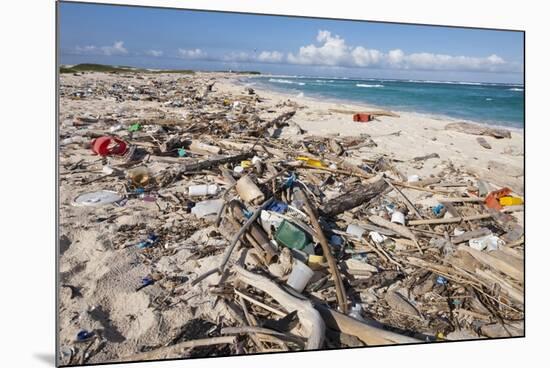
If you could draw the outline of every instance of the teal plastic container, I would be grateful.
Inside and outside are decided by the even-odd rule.
[[[301,250],[305,248],[311,241],[309,235],[300,228],[284,219],[283,221],[276,231],[275,238],[277,242],[291,249],[296,249]]]

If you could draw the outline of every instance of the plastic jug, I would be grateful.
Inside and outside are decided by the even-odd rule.
[[[275,239],[281,244],[289,248],[293,249],[297,249],[301,250],[305,248],[310,242],[309,236],[301,229],[295,225],[291,223],[284,219],[281,225],[277,229],[277,231],[275,235]]]

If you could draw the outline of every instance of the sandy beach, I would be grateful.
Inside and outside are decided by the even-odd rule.
[[[60,177],[59,200],[60,209],[59,300],[59,338],[63,364],[97,363],[128,358],[149,358],[142,354],[186,340],[210,337],[216,326],[236,318],[221,299],[226,291],[212,287],[221,279],[217,274],[202,283],[191,285],[190,281],[219,263],[228,242],[212,221],[196,218],[185,211],[188,205],[187,189],[190,184],[215,183],[225,189],[230,185],[214,167],[156,188],[153,200],[129,193],[134,189],[128,185],[127,170],[144,164],[160,184],[184,158],[156,153],[167,141],[157,137],[191,136],[223,149],[222,154],[251,151],[258,137],[237,135],[251,126],[251,121],[268,122],[288,111],[296,112],[279,130],[269,127],[265,150],[284,150],[288,145],[313,157],[303,142],[319,139],[336,139],[345,149],[345,161],[362,170],[383,156],[392,163],[391,180],[406,183],[408,177],[416,175],[422,180],[437,178],[446,183],[466,183],[460,190],[465,193],[481,180],[489,184],[489,191],[509,187],[517,197],[524,195],[524,136],[522,130],[511,130],[509,138],[476,135],[449,129],[447,125],[458,122],[410,112],[392,111],[400,117],[380,116],[369,122],[353,122],[354,112],[380,110],[368,105],[324,101],[256,88],[252,95],[240,81],[246,76],[226,73],[164,74],[120,73],[69,73],[60,75],[59,143]],[[469,321],[464,330],[444,334],[449,339],[480,338],[523,335],[522,312],[510,314],[506,332],[484,308],[463,307],[454,314],[442,306],[444,312],[432,310],[442,300],[434,295],[431,301],[409,296],[423,316],[405,326],[378,311],[388,306],[377,290],[357,297],[370,319],[399,328],[409,328],[430,336],[453,330],[450,316]],[[92,155],[90,140],[103,135],[115,135],[148,152],[135,163],[129,164],[121,158]],[[78,194],[110,189],[124,197],[123,203],[101,206],[74,206]],[[437,204],[437,191],[445,192],[445,187],[417,190],[401,188],[414,204],[426,210]],[[210,356],[234,354],[225,347],[210,347],[180,352],[178,356]],[[162,240],[151,248],[140,249],[135,246],[153,232]],[[99,337],[75,343],[75,337],[81,330],[92,331]],[[441,237],[453,236],[452,229],[425,228]],[[212,90],[199,99],[190,98],[190,93],[199,94],[213,82]],[[220,123],[218,131],[201,133],[200,128]],[[523,258],[523,245],[519,243],[510,251]],[[128,135],[128,126],[139,122],[141,130]],[[510,214],[523,226],[522,210]],[[150,277],[155,282],[140,289],[144,277]],[[195,161],[207,159],[210,155],[203,152],[194,156]],[[394,289],[417,287],[398,281]],[[314,172],[320,183],[327,180],[322,172]],[[475,333],[470,324],[475,319],[480,327]],[[483,147],[477,140],[484,137],[490,148]],[[326,198],[341,194],[332,188]],[[422,238],[422,247],[429,249],[428,239]],[[263,178],[278,170],[267,168]],[[520,282],[506,280],[518,290]],[[334,180],[344,183],[352,179],[339,177]],[[236,353],[244,354],[251,349],[246,346]],[[337,170],[352,171],[338,165]],[[236,263],[237,253],[230,259]]]
[[[381,116],[369,123],[361,124],[352,121],[351,116],[354,111],[370,111],[380,109],[368,104],[338,103],[267,90],[252,86],[258,89],[262,96],[272,103],[289,99],[298,103],[301,107],[293,119],[307,134],[326,136],[358,136],[366,134],[372,137],[378,146],[360,149],[357,155],[362,158],[371,158],[381,154],[387,155],[395,160],[406,162],[416,157],[437,153],[441,158],[429,160],[423,168],[412,168],[408,165],[403,165],[403,171],[405,175],[417,174],[424,177],[437,173],[437,165],[443,161],[447,161],[497,185],[510,187],[523,195],[523,169],[524,152],[523,145],[524,139],[523,130],[511,129],[511,139],[499,139],[492,137],[485,137],[493,149],[484,149],[475,141],[478,136],[444,129],[446,125],[459,121],[455,119],[436,118],[425,114],[397,111],[399,118]],[[235,78],[220,79],[217,86],[221,90],[236,94],[242,93],[242,87],[235,83]],[[484,124],[469,121],[473,124]],[[343,110],[335,113],[334,110]]]

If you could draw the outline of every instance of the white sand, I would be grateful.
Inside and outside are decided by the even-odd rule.
[[[185,322],[197,315],[209,315],[214,319],[228,314],[215,304],[207,286],[198,285],[185,291],[186,301],[160,313],[152,304],[159,292],[157,284],[135,293],[140,280],[151,271],[151,266],[145,264],[134,247],[119,250],[120,242],[136,243],[148,233],[143,228],[132,240],[116,237],[121,226],[140,224],[159,228],[168,223],[154,203],[146,203],[138,199],[130,199],[124,208],[131,210],[111,223],[95,224],[90,222],[91,217],[116,213],[122,209],[112,206],[86,208],[70,206],[72,199],[81,192],[103,189],[122,190],[121,186],[100,181],[89,185],[69,184],[62,180],[60,192],[60,234],[68,239],[61,244],[64,251],[60,257],[60,283],[79,287],[83,297],[70,298],[70,290],[64,287],[60,289],[59,329],[61,348],[66,349],[74,344],[74,338],[79,329],[104,330],[107,344],[87,362],[94,363],[134,354],[142,346],[159,346],[168,342],[179,334]],[[417,174],[423,177],[435,175],[448,168],[449,161],[499,186],[508,185],[519,193],[523,193],[523,132],[514,130],[511,139],[484,138],[493,146],[490,150],[481,147],[476,141],[477,136],[445,130],[445,125],[449,122],[418,114],[400,112],[400,118],[383,117],[376,121],[365,123],[353,123],[351,114],[331,113],[328,109],[371,110],[370,106],[328,102],[257,90],[258,94],[265,100],[261,105],[267,108],[290,98],[299,104],[300,108],[292,120],[310,135],[331,135],[354,136],[369,134],[378,147],[364,147],[354,152],[354,157],[374,159],[383,154],[402,162],[395,165],[406,175]],[[61,133],[70,136],[80,132],[70,124],[72,117],[87,112],[100,116],[113,111],[126,112],[137,118],[158,117],[159,110],[180,114],[185,112],[184,108],[168,108],[156,102],[138,101],[115,102],[111,99],[96,99],[74,100],[61,97],[60,110]],[[217,263],[222,255],[188,262],[189,250],[183,249],[163,258],[155,265],[162,273],[193,277]],[[213,73],[199,74],[195,76],[169,75],[154,78],[216,78],[213,96],[228,92],[238,95],[245,95],[244,86],[235,84],[234,76]],[[61,172],[67,171],[62,166],[82,160],[91,163],[98,160],[87,147],[61,147]],[[133,79],[124,80],[111,74],[95,73],[83,76],[62,75],[61,83],[73,84],[82,83],[82,78],[93,85],[95,80],[133,84],[142,83]],[[432,153],[438,153],[440,158],[415,163],[407,160]],[[281,109],[266,115],[266,119],[275,117]],[[101,170],[101,164],[92,164],[92,168]],[[81,174],[85,178],[91,174]]]
[[[480,146],[475,139],[479,136],[443,129],[448,124],[457,120],[444,120],[423,114],[398,111],[392,111],[399,114],[400,118],[388,117],[380,117],[375,121],[364,123],[352,122],[352,114],[347,114],[330,112],[329,109],[335,109],[355,111],[371,111],[380,109],[364,104],[340,103],[276,92],[251,86],[256,89],[261,97],[269,100],[272,104],[289,99],[303,106],[292,119],[310,135],[325,135],[358,136],[362,134],[369,134],[379,146],[362,150],[366,158],[373,158],[385,154],[392,158],[403,161],[433,153],[439,154],[441,160],[450,160],[453,164],[497,185],[511,187],[515,192],[523,194],[524,154],[524,137],[523,130],[511,130],[511,138],[499,139],[483,136],[493,148],[487,149]],[[237,84],[233,78],[219,80],[216,84],[217,89],[242,95],[244,87]],[[417,174],[423,176],[434,174],[433,165],[425,165],[422,169],[415,169],[409,164],[401,166],[406,175]],[[426,162],[432,164],[439,160],[431,159]],[[389,134],[401,131],[399,136]]]

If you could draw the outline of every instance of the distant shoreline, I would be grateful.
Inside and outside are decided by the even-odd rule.
[[[366,109],[378,109],[389,110],[400,115],[414,115],[420,118],[424,118],[452,122],[464,122],[470,124],[475,124],[490,127],[504,129],[523,134],[525,122],[523,123],[523,127],[517,127],[468,119],[454,117],[442,114],[434,114],[411,110],[394,109],[389,106],[380,105],[365,101],[359,101],[351,99],[332,97],[327,97],[316,94],[306,94],[299,96],[276,86],[271,87],[266,83],[260,85],[254,83],[251,87],[261,92],[274,93],[289,99],[294,99],[298,98],[315,102],[326,102],[340,104],[358,105],[362,106]],[[256,78],[259,76],[246,76],[245,75],[235,78],[235,83],[245,86],[249,84],[244,79]],[[286,77],[281,75],[263,75],[260,77]],[[314,77],[306,77],[309,78],[338,79],[336,78]],[[514,84],[501,84],[507,86],[511,86]],[[348,80],[360,80],[351,78]]]

